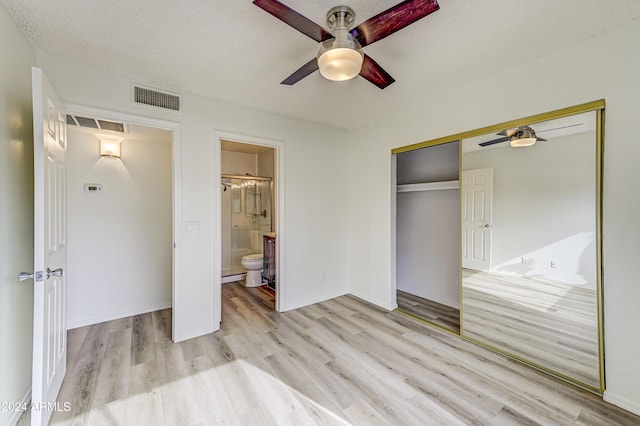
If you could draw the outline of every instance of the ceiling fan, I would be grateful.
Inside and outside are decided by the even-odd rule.
[[[537,136],[533,128],[527,125],[524,125],[514,129],[507,129],[496,134],[503,137],[480,143],[477,145],[484,147],[503,142],[510,141],[510,145],[513,147],[524,147],[533,145],[538,141],[548,141]],[[581,123],[549,129],[541,130],[539,133],[562,129],[583,125]]]
[[[355,17],[354,11],[346,6],[337,6],[327,12],[327,22],[330,32],[277,0],[254,0],[252,3],[321,44],[317,57],[305,64],[280,83],[291,86],[317,70],[326,78],[335,81],[347,80],[359,75],[366,79],[381,89],[385,88],[395,81],[382,67],[369,56],[363,53],[362,48],[382,39],[439,9],[438,0],[406,0],[369,19],[352,29]]]

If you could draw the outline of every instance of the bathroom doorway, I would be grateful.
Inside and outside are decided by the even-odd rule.
[[[220,225],[221,283],[244,287],[260,295],[263,300],[270,301],[274,309],[276,296],[276,252],[275,247],[276,235],[276,157],[277,151],[275,147],[242,142],[220,138],[220,162],[221,166],[220,187]]]

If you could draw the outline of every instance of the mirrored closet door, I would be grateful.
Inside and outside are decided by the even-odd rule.
[[[462,335],[592,388],[600,389],[598,306],[598,210],[599,200],[598,111],[582,113],[519,126],[464,139],[461,143],[462,315]]]
[[[400,310],[460,336],[598,393],[604,390],[602,318],[601,246],[602,158],[604,101],[596,101],[392,150],[396,157],[396,269],[397,303]]]

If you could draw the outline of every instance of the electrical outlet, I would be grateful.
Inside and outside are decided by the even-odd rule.
[[[551,260],[550,265],[551,268],[555,268],[559,267],[557,265],[557,261],[553,260]]]

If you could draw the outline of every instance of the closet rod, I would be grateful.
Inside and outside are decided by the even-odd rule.
[[[452,180],[454,181],[433,182],[410,184],[405,184],[397,185],[396,192],[412,192],[425,191],[444,190],[459,189],[459,180]]]

